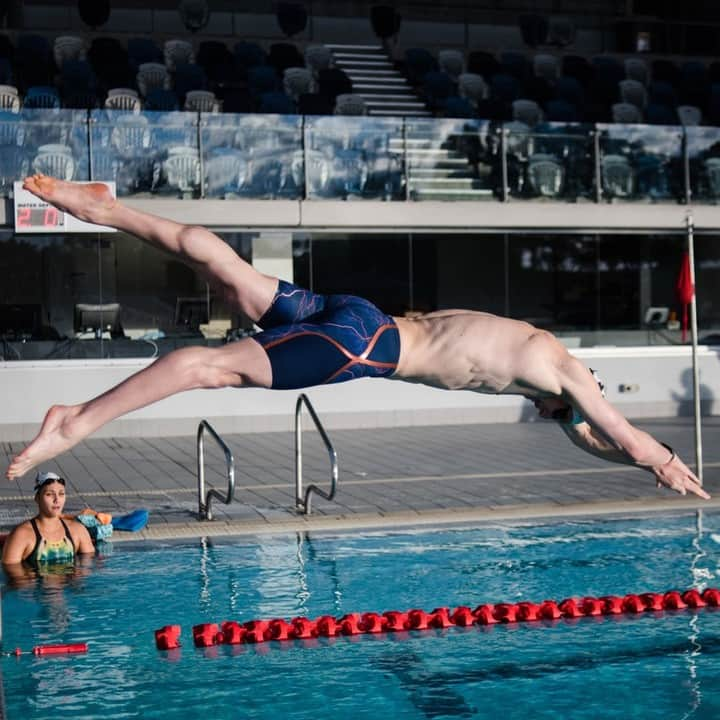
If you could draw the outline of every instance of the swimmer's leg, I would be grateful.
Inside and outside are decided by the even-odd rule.
[[[268,356],[260,345],[252,339],[248,338],[218,348],[196,347],[182,348],[162,357],[152,364],[103,394],[87,402],[69,406],[54,405],[47,413],[39,433],[27,447],[13,459],[6,473],[8,479],[20,477],[37,465],[69,449],[106,423],[120,416],[182,391],[200,388],[240,387],[247,386],[271,387],[272,373]]]
[[[183,224],[129,208],[113,197],[102,183],[84,184],[64,181],[37,173],[25,179],[24,188],[57,207],[84,221],[110,226],[131,234],[156,246],[180,256],[184,261],[193,266],[223,293],[224,297],[253,321],[257,321],[270,307],[278,286],[278,279],[262,274],[245,261],[223,240],[205,228]]]

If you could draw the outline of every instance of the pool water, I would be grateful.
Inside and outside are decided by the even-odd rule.
[[[705,512],[699,531],[695,514],[656,517],[573,521],[377,533],[274,536],[218,542],[208,540],[182,544],[118,545],[72,576],[42,578],[3,590],[4,650],[58,642],[89,642],[88,654],[48,658],[28,655],[0,659],[7,718],[228,718],[307,719],[576,718],[720,718],[720,610],[681,611],[429,631],[197,649],[192,646],[191,627],[198,623],[363,612],[507,602],[719,586],[720,515]],[[183,648],[170,654],[155,650],[153,631],[166,624],[181,624]]]

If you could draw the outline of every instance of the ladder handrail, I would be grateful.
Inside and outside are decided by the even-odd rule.
[[[225,504],[230,504],[234,498],[235,484],[235,477],[234,458],[231,450],[214,429],[206,420],[202,420],[198,426],[197,437],[198,498],[199,507],[198,520],[212,520],[211,501],[213,496]],[[204,444],[204,434],[206,430],[210,433],[225,454],[228,483],[227,494],[223,495],[220,491],[213,488],[205,492]]]
[[[314,492],[329,501],[333,501],[336,492],[339,472],[337,454],[312,405],[307,395],[301,393],[296,401],[295,420],[295,463],[296,485],[296,506],[298,510],[303,510],[306,515],[311,514],[311,497]],[[331,479],[330,492],[326,491],[314,484],[308,485],[303,498],[302,483],[302,437],[301,416],[303,403],[305,405],[328,451],[331,464]]]

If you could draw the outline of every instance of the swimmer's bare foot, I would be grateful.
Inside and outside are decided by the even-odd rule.
[[[116,202],[108,188],[103,183],[78,183],[65,181],[38,173],[26,178],[23,183],[23,188],[28,190],[42,199],[65,211],[81,220],[98,224],[107,224],[112,210]]]
[[[65,406],[57,405],[50,408],[43,422],[40,432],[24,450],[12,460],[6,472],[6,477],[11,480],[20,477],[39,464],[58,455],[76,444],[83,437],[75,437],[69,432],[70,428],[69,420],[76,417],[82,406]]]

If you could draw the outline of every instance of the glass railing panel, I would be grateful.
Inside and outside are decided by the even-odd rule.
[[[202,114],[200,126],[200,138],[204,179],[204,196],[210,198],[299,199],[303,197],[305,177],[302,148],[302,117],[293,115],[221,114]]]
[[[305,137],[307,195],[308,199],[360,199],[403,200],[405,196],[403,177],[403,127],[401,118],[380,118],[337,116],[306,116]]]
[[[24,145],[27,128],[20,114],[1,110],[0,115],[0,197],[8,198],[13,196],[13,183],[28,175],[31,167],[32,155],[28,153]]]
[[[595,199],[594,126],[587,124],[550,122],[537,125],[531,129],[523,123],[515,121],[504,124],[508,187],[509,197],[535,200],[574,201]]]
[[[683,135],[681,127],[668,126],[609,124],[598,124],[597,129],[599,136],[601,197],[606,201],[682,202],[685,197],[685,178],[683,154]]]
[[[707,203],[718,203],[720,199],[720,128],[712,127],[689,127],[685,129],[689,166],[691,196],[692,200]]]
[[[40,172],[67,180],[88,180],[88,170],[87,112],[83,110],[66,110],[26,109],[18,113],[0,112],[0,197],[12,197],[13,182],[21,179],[33,172]]]
[[[469,119],[422,119],[406,118],[405,142],[407,158],[405,162],[409,200],[485,200],[492,199],[499,195],[502,182],[499,136],[489,121]]]
[[[109,110],[96,110],[91,113],[90,135],[91,141],[91,172],[93,179],[117,182],[118,196],[151,195],[190,198],[200,197],[201,185],[200,157],[198,146],[198,113],[148,111],[137,113]]]

